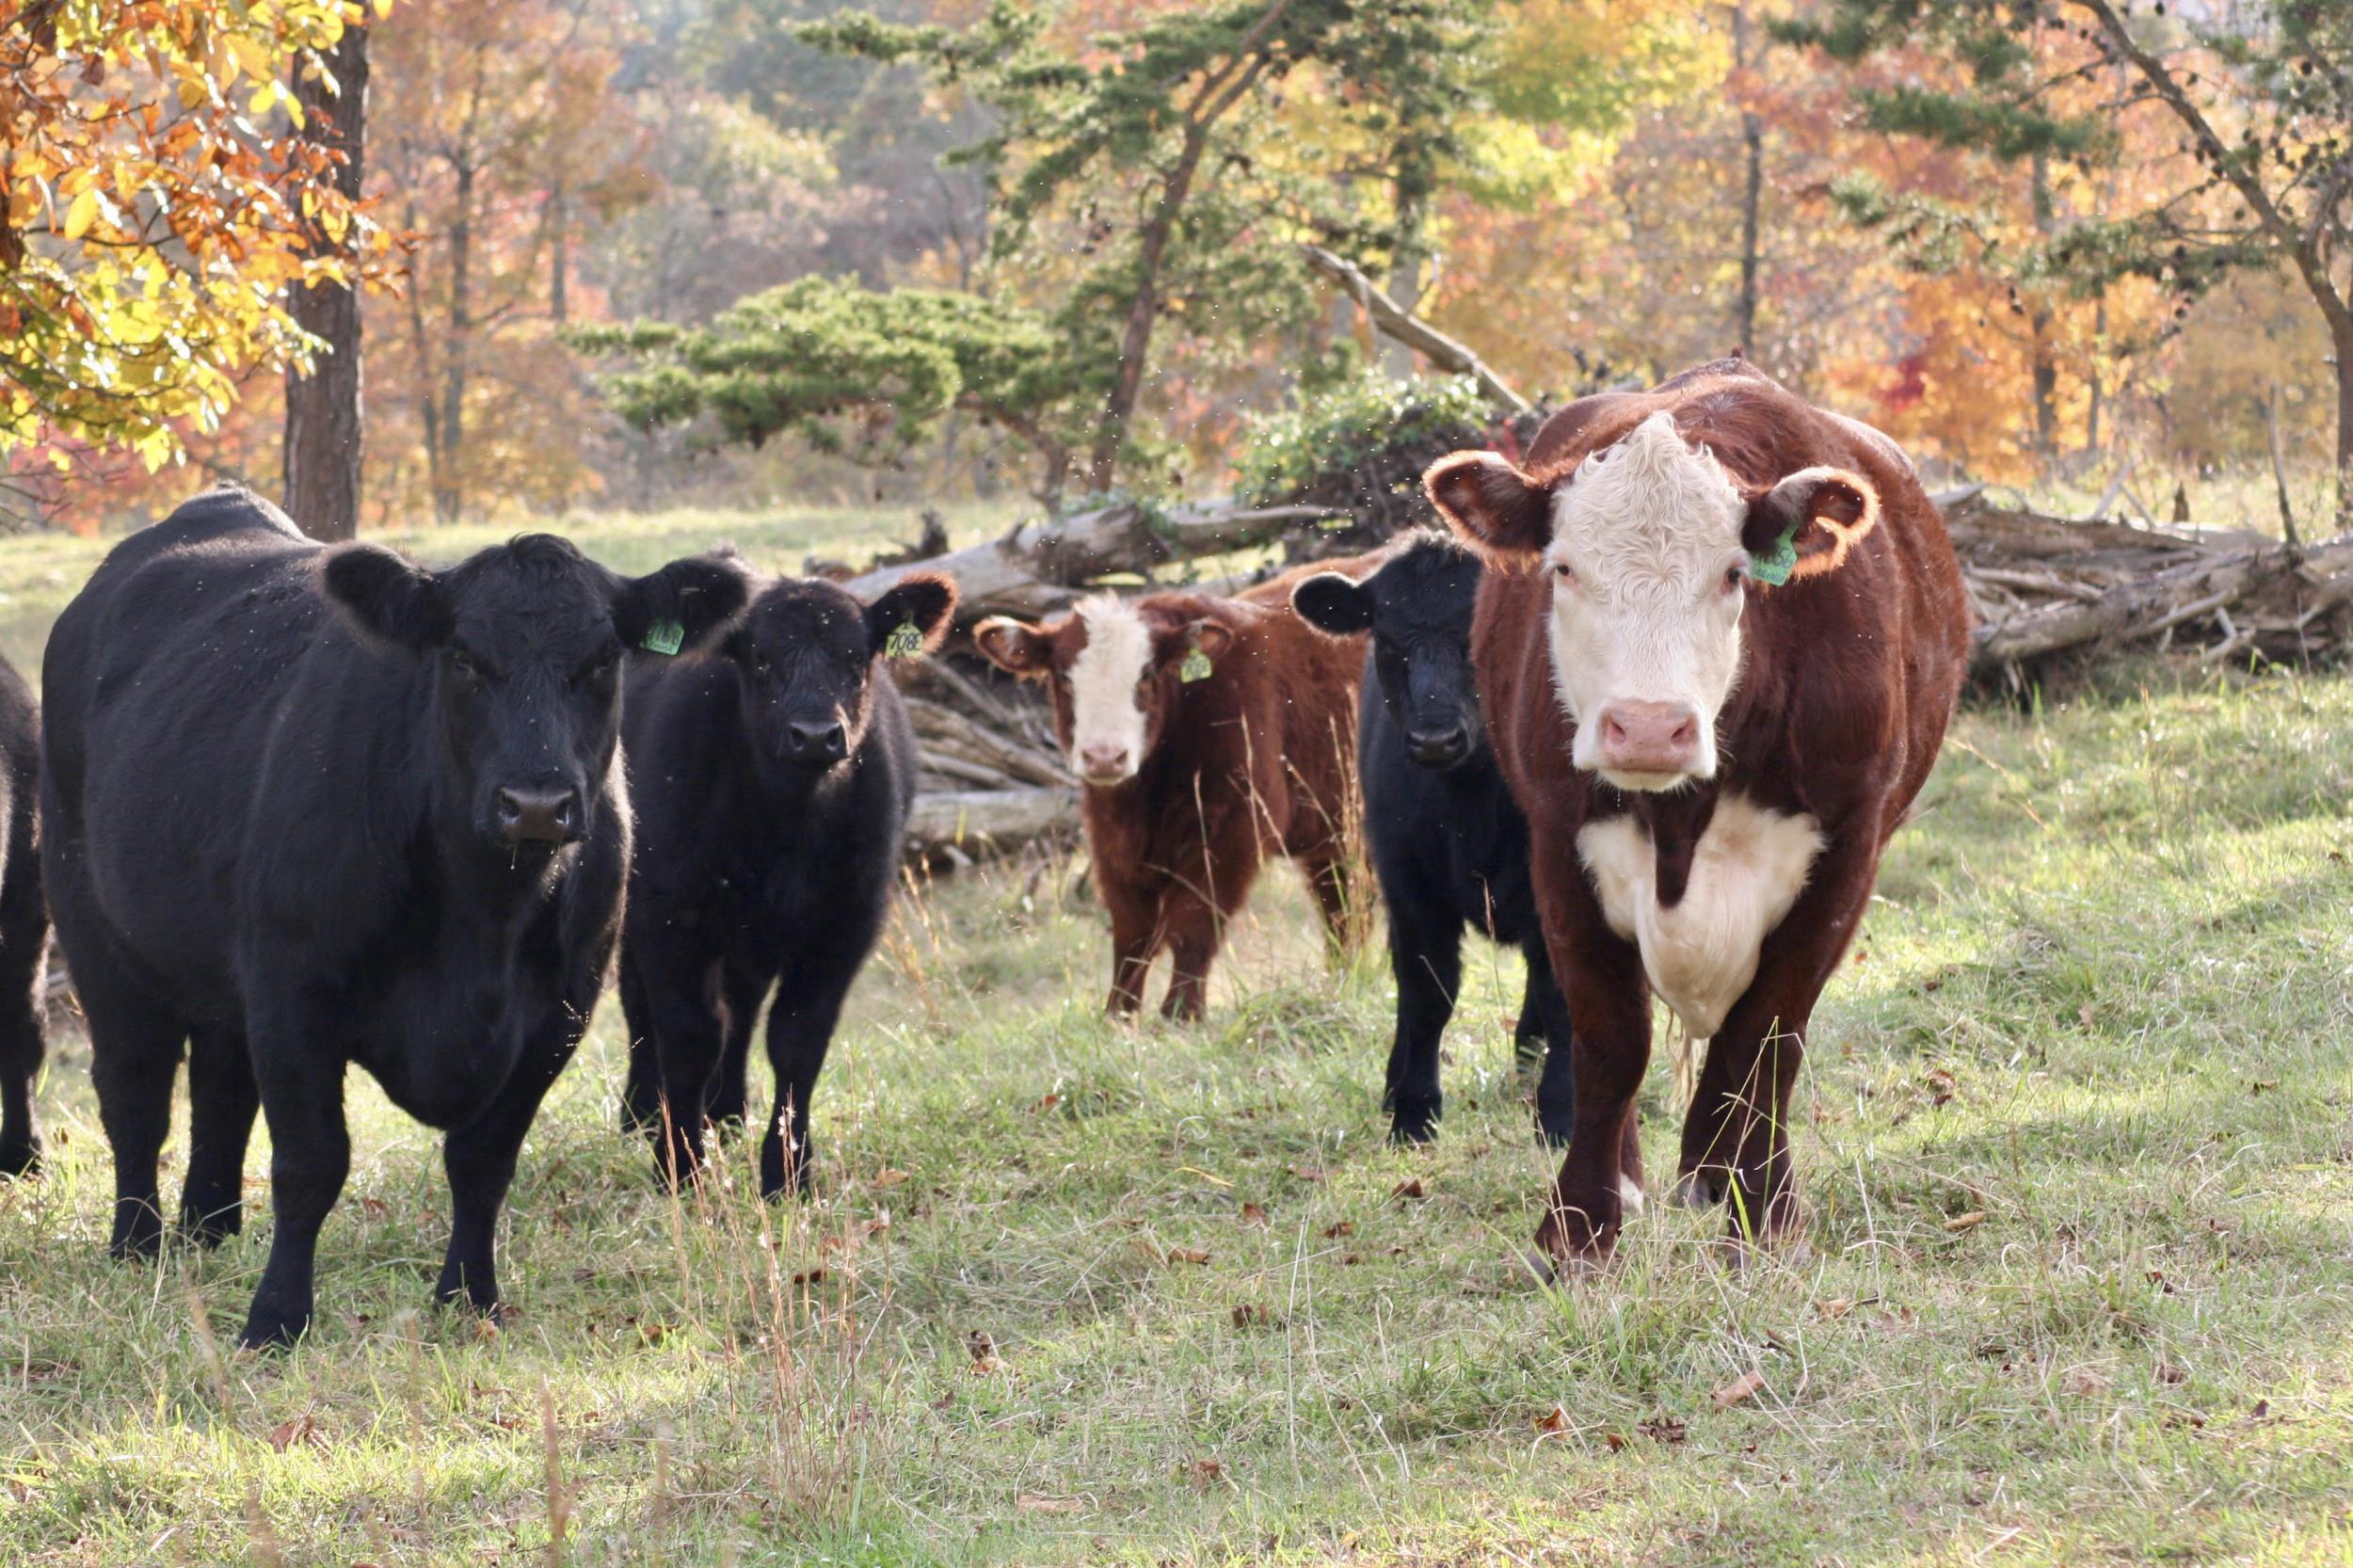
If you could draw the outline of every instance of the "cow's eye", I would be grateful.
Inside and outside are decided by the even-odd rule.
[[[599,681],[609,676],[616,667],[617,657],[616,652],[609,651],[596,656],[575,672],[573,680],[575,685],[585,685]]]
[[[1723,588],[1726,593],[1737,592],[1741,587],[1748,574],[1745,565],[1736,564],[1727,568],[1723,582]]]
[[[1555,562],[1552,568],[1557,581],[1565,584],[1574,584],[1577,580],[1577,574],[1571,566],[1562,562]]]

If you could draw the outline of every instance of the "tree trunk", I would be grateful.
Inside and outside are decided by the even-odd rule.
[[[2038,292],[2027,299],[2035,431],[2035,450],[2039,459],[2047,465],[2056,454],[2057,440],[2056,397],[2057,369],[2049,341],[2055,316],[2045,298]],[[2039,237],[2047,242],[2053,231],[2054,217],[2047,156],[2039,151],[2031,158],[2031,200],[2034,227]]]
[[[312,537],[329,541],[352,538],[358,530],[361,479],[363,375],[359,292],[348,282],[294,286],[288,304],[295,322],[326,344],[307,375],[290,366],[285,376],[286,413],[282,451],[285,510]],[[339,192],[356,201],[362,187],[369,29],[351,24],[323,61],[341,91],[331,94],[322,79],[297,77],[292,90],[303,115],[307,138],[342,156],[332,181]]]
[[[435,478],[433,501],[438,521],[454,523],[461,514],[463,502],[464,402],[467,390],[471,327],[470,273],[472,205],[477,170],[469,163],[456,166],[454,210],[456,215],[450,232],[450,287],[449,328],[439,424],[442,461]]]
[[[2353,532],[2353,316],[2340,312],[2332,323],[2332,339],[2337,384],[2336,477],[2336,526],[2339,533]]]
[[[1734,328],[1737,345],[1744,356],[1753,359],[1759,278],[1763,128],[1762,117],[1752,109],[1741,113],[1741,131],[1744,157],[1739,293],[1736,304]],[[1748,56],[1749,18],[1746,5],[1738,5],[1733,11],[1735,68],[1745,71],[1753,67]]]
[[[1163,184],[1152,216],[1145,223],[1139,241],[1135,285],[1122,333],[1113,383],[1099,419],[1089,457],[1088,483],[1091,493],[1102,495],[1112,491],[1126,434],[1140,395],[1143,376],[1160,303],[1158,285],[1165,252],[1208,139],[1207,127],[1190,129],[1177,163]]]
[[[560,328],[568,322],[568,212],[565,194],[560,184],[551,193],[548,202],[551,255],[550,311],[552,321]]]

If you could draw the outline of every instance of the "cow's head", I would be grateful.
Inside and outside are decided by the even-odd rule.
[[[951,579],[928,573],[910,573],[869,604],[824,580],[783,579],[761,590],[721,650],[737,671],[744,731],[751,739],[755,765],[768,779],[782,784],[824,772],[856,753],[864,741],[871,722],[877,661],[886,656],[911,656],[935,649],[951,626],[958,592]]]
[[[1104,593],[1080,600],[1070,615],[1042,625],[996,616],[974,628],[975,643],[995,664],[1016,675],[1048,681],[1059,737],[1073,771],[1090,786],[1112,787],[1134,777],[1157,745],[1185,683],[1220,678],[1216,669],[1252,611],[1248,606],[1194,595],[1167,595],[1128,601]]]
[[[600,809],[619,729],[617,668],[625,649],[649,644],[676,648],[698,645],[743,608],[748,586],[740,566],[712,556],[678,560],[645,577],[623,578],[586,558],[567,539],[527,533],[444,570],[428,570],[374,544],[348,544],[324,552],[320,571],[325,596],[367,644],[424,666],[439,741],[434,760],[436,795],[463,815],[474,833],[510,857],[528,851],[552,853],[588,835]]]
[[[1559,697],[1576,728],[1572,761],[1623,790],[1664,791],[1714,776],[1718,763],[1716,722],[1743,668],[1742,611],[1756,584],[1833,572],[1878,520],[1879,497],[1866,478],[1842,470],[1810,467],[1762,491],[1746,491],[1708,452],[1687,445],[1669,413],[1661,410],[1569,471],[1540,484],[1493,452],[1455,453],[1433,465],[1424,480],[1432,501],[1465,539],[1507,566],[1542,565],[1551,580],[1550,646]]]
[[[1413,537],[1371,574],[1358,581],[1333,571],[1303,579],[1293,589],[1292,607],[1307,623],[1337,637],[1370,632],[1373,668],[1381,696],[1414,761],[1437,771],[1452,769],[1475,754],[1482,744],[1482,728],[1469,648],[1472,617],[1481,568],[1477,556],[1449,536],[1428,530]]]

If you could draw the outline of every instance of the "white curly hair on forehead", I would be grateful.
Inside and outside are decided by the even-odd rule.
[[[1577,571],[1593,589],[1612,599],[1649,587],[1687,587],[1714,581],[1739,549],[1745,501],[1728,472],[1706,450],[1687,444],[1669,411],[1653,413],[1617,442],[1586,457],[1555,499],[1553,541],[1546,559]]]

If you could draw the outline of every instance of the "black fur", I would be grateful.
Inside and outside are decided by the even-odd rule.
[[[40,744],[38,710],[31,692],[15,668],[0,659],[0,833],[5,833],[5,848],[0,853],[0,1177],[28,1176],[38,1171],[40,1146],[31,1119],[31,1089],[43,1057],[44,962],[49,922],[39,860],[38,812]]]
[[[1355,584],[1336,573],[1306,579],[1294,591],[1294,605],[1309,622],[1336,634],[1372,632],[1360,703],[1359,747],[1368,840],[1387,910],[1399,1012],[1385,1096],[1398,1142],[1428,1141],[1441,1113],[1439,1044],[1460,986],[1462,936],[1466,927],[1523,950],[1528,985],[1514,1038],[1522,1068],[1543,1067],[1536,1100],[1539,1125],[1548,1143],[1566,1144],[1571,1120],[1571,1032],[1566,1002],[1552,977],[1534,907],[1526,822],[1512,800],[1485,736],[1469,654],[1470,625],[1481,566],[1466,549],[1441,535],[1416,536],[1374,573]]]
[[[157,1162],[185,1041],[193,1111],[181,1232],[206,1244],[239,1229],[243,1158],[257,1106],[271,1128],[274,1236],[242,1339],[255,1346],[291,1341],[311,1320],[315,1241],[348,1171],[342,1081],[355,1062],[417,1119],[442,1129],[454,1223],[436,1298],[497,1305],[492,1237],[522,1140],[543,1095],[573,1053],[610,965],[630,841],[629,808],[617,758],[621,613],[648,593],[549,536],[523,536],[446,570],[426,574],[371,546],[324,551],[250,493],[227,488],[198,499],[115,549],[55,626],[44,671],[43,865],[59,935],[88,1019],[100,1111],[116,1163],[115,1254],[152,1256],[162,1240]],[[690,637],[718,630],[745,594],[742,574],[700,564]],[[519,791],[539,804],[521,828],[511,804]]]
[[[762,1000],[776,986],[766,1032],[776,1093],[760,1148],[762,1192],[771,1197],[810,1182],[809,1100],[845,996],[880,933],[898,870],[917,765],[913,730],[881,657],[891,631],[911,622],[923,648],[947,631],[955,593],[946,579],[912,576],[869,607],[829,583],[786,580],[768,585],[715,656],[677,662],[641,656],[629,676],[625,753],[639,825],[628,899],[620,983],[632,1040],[623,1117],[652,1139],[661,1169],[674,1180],[701,1162],[704,1121],[742,1121],[749,1043]]]

